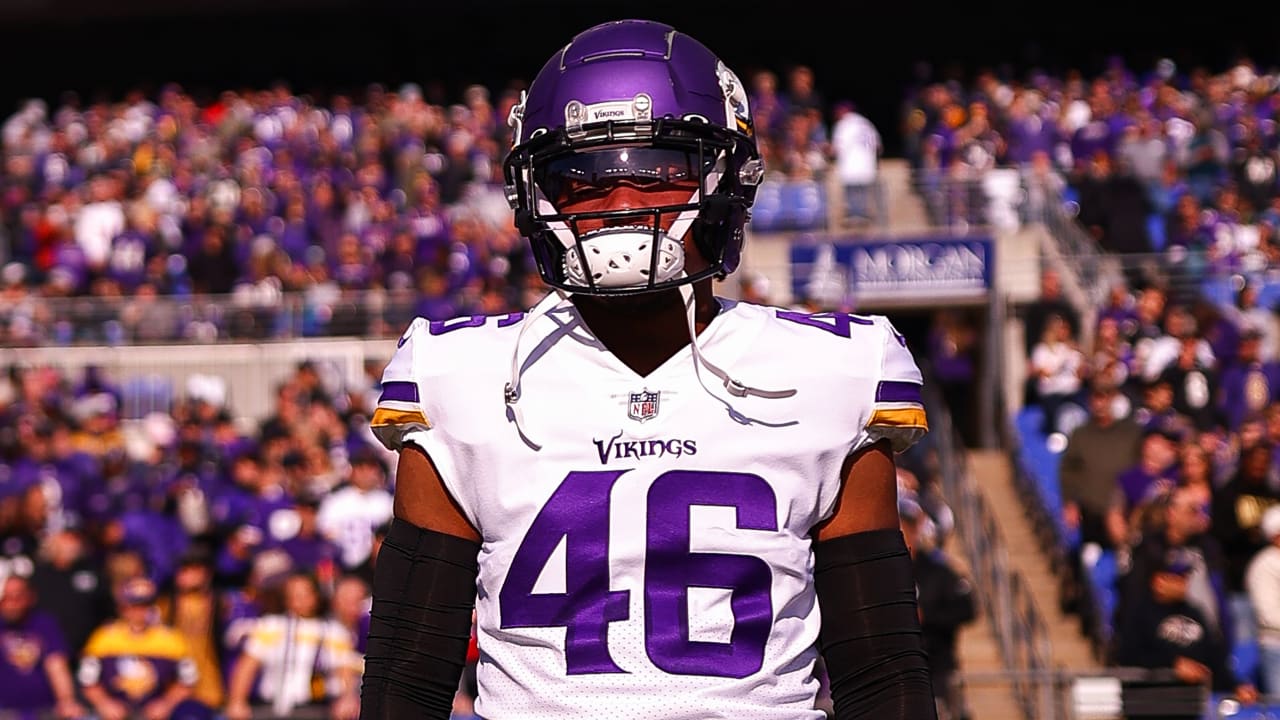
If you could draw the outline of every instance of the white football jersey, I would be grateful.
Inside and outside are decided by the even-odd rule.
[[[573,718],[632,720],[823,718],[813,707],[819,683],[814,674],[820,617],[814,590],[810,529],[831,515],[841,486],[840,469],[847,455],[883,437],[902,451],[926,432],[919,371],[902,337],[884,317],[828,313],[812,315],[721,299],[722,310],[698,338],[699,352],[750,387],[797,391],[786,398],[736,397],[702,367],[701,383],[688,345],[646,377],[639,376],[596,341],[568,302],[533,320],[520,342],[520,425],[502,400],[523,315],[414,321],[383,375],[382,395],[371,425],[391,450],[410,442],[429,453],[447,489],[482,536],[477,603],[479,714],[491,720]]]

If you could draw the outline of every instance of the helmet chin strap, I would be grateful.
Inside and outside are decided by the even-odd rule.
[[[724,406],[733,420],[744,425],[756,424],[771,427],[783,427],[797,424],[797,420],[773,423],[749,417],[734,408],[731,402],[717,395],[703,378],[702,368],[716,377],[731,396],[741,398],[754,396],[769,399],[779,399],[793,396],[798,392],[794,389],[768,390],[752,387],[735,379],[717,365],[708,360],[699,348],[695,321],[696,311],[695,295],[691,283],[678,286],[683,300],[695,375],[705,392]],[[555,289],[532,307],[523,319],[512,352],[509,381],[503,389],[508,421],[514,423],[523,442],[536,452],[543,447],[529,436],[519,403],[521,392],[520,346],[526,332],[538,319],[569,301],[571,293]]]
[[[521,370],[519,353],[521,342],[527,330],[540,318],[569,300],[569,293],[559,289],[554,290],[532,307],[523,319],[512,352],[509,380],[504,389],[504,402],[506,406],[508,420],[514,423],[522,440],[535,451],[540,450],[542,446],[531,439],[525,431],[525,425],[521,410],[518,404],[520,397]]]
[[[678,286],[686,307],[685,311],[690,340],[690,346],[693,357],[695,375],[705,392],[724,406],[733,420],[745,425],[756,424],[772,427],[782,427],[796,424],[798,420],[779,423],[772,423],[748,417],[739,411],[729,402],[712,391],[703,378],[700,368],[704,368],[711,374],[720,380],[727,392],[734,397],[742,398],[752,396],[770,399],[789,398],[797,393],[796,389],[777,390],[767,390],[751,387],[733,378],[729,374],[706,358],[700,349],[698,343],[696,325],[696,305],[695,294],[691,284]]]

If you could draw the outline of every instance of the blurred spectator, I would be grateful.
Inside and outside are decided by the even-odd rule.
[[[1179,459],[1176,466],[1177,474],[1176,484],[1189,489],[1203,506],[1209,506],[1215,491],[1216,479],[1216,471],[1214,467],[1214,458],[1197,439],[1190,439],[1183,442],[1179,449]]]
[[[959,629],[976,619],[976,607],[970,582],[953,568],[953,561],[936,542],[931,522],[920,506],[913,501],[908,500],[900,504],[901,527],[914,564],[920,617],[925,649],[928,655],[939,720],[960,720],[969,716],[962,689],[955,676],[960,666],[956,643]]]
[[[887,227],[888,219],[884,195],[878,179],[878,167],[883,145],[880,134],[872,122],[858,111],[852,102],[844,101],[835,104],[831,141],[838,180],[843,190],[844,218],[860,221],[874,220],[882,227]]]
[[[1203,342],[1191,333],[1176,339],[1177,356],[1156,377],[1167,380],[1173,392],[1172,409],[1189,419],[1197,431],[1207,431],[1221,424],[1219,410],[1212,393],[1219,383],[1217,365],[1213,360],[1205,360],[1202,352]]]
[[[1029,162],[1021,171],[1021,181],[1026,197],[1020,206],[1022,222],[1044,222],[1050,220],[1056,212],[1068,186],[1066,179],[1055,169],[1048,151],[1041,149],[1033,151]]]
[[[318,493],[305,491],[294,497],[293,513],[277,513],[273,516],[275,543],[289,555],[294,567],[310,569],[324,588],[333,588],[342,550],[335,542],[321,532],[318,519],[318,511],[323,501]]]
[[[386,482],[387,472],[382,460],[372,448],[361,448],[351,460],[351,473],[348,483],[327,495],[321,502],[317,522],[322,533],[336,543],[341,550],[340,562],[344,571],[354,570],[367,560],[371,552],[374,528],[391,521],[393,499]]]
[[[1212,357],[1212,366],[1220,373],[1222,369],[1237,362],[1237,353],[1241,335],[1241,329],[1227,313],[1217,304],[1208,300],[1202,295],[1198,295],[1190,301],[1190,312],[1193,322],[1193,327],[1208,346]]]
[[[1067,603],[1072,605],[1080,599],[1075,595],[1085,587],[1080,549],[1091,543],[1103,548],[1113,548],[1126,542],[1127,538],[1113,535],[1114,528],[1107,528],[1106,519],[1118,488],[1117,479],[1118,474],[1135,464],[1139,455],[1141,429],[1130,417],[1116,414],[1116,405],[1120,397],[1118,390],[1110,385],[1095,384],[1091,386],[1088,396],[1089,420],[1072,430],[1060,459],[1060,475],[1063,523],[1069,533],[1078,533],[1079,541],[1072,545],[1068,584]]]
[[[1144,429],[1137,463],[1119,473],[1117,477],[1118,490],[1107,518],[1108,533],[1112,538],[1131,538],[1131,516],[1138,507],[1158,494],[1170,492],[1177,479],[1177,444],[1181,436],[1158,427]]]
[[[278,548],[255,554],[250,573],[245,584],[234,584],[222,591],[220,599],[219,625],[222,629],[220,652],[222,673],[230,690],[231,676],[260,617],[269,610],[278,610],[280,605],[280,586],[295,569],[286,553]]]
[[[228,720],[246,720],[251,717],[253,704],[269,707],[274,714],[283,717],[299,708],[317,705],[328,708],[330,717],[336,720],[354,720],[359,712],[357,665],[351,635],[337,620],[325,619],[320,591],[314,580],[305,573],[289,575],[282,585],[280,607],[256,621],[230,679],[225,713]]]
[[[123,720],[136,714],[149,720],[191,720],[212,718],[212,710],[188,701],[197,678],[195,666],[182,635],[159,622],[155,608],[156,592],[154,584],[144,577],[136,577],[121,584],[118,600],[119,619],[97,628],[84,649],[78,675],[84,696],[102,720]]]
[[[1039,296],[1024,309],[1024,335],[1026,356],[1030,356],[1036,344],[1042,340],[1049,317],[1054,315],[1064,318],[1070,328],[1072,338],[1078,339],[1080,335],[1080,322],[1079,313],[1065,296],[1060,272],[1052,267],[1046,267],[1041,271]]]
[[[1174,551],[1160,561],[1118,625],[1119,630],[1116,662],[1124,666],[1171,670],[1184,683],[1210,685],[1215,691],[1232,693],[1244,703],[1257,702],[1257,692],[1253,686],[1236,678],[1228,660],[1229,648],[1212,619],[1206,618],[1199,607],[1188,601],[1188,578],[1194,564]]]
[[[18,575],[10,575],[0,586],[0,710],[17,712],[20,718],[34,718],[52,712],[56,717],[69,720],[82,717],[85,711],[78,703],[69,663],[69,653],[63,636],[52,616],[37,606],[37,597],[28,580]]]
[[[1072,338],[1070,326],[1064,316],[1050,315],[1046,320],[1040,341],[1033,347],[1030,358],[1030,372],[1036,383],[1036,402],[1044,413],[1042,432],[1047,435],[1060,432],[1068,433],[1080,420],[1068,421],[1063,416],[1069,403],[1073,403],[1078,407],[1082,389],[1089,367],[1083,354]]]
[[[1242,449],[1237,471],[1214,496],[1212,510],[1212,532],[1220,543],[1225,556],[1226,576],[1226,590],[1233,606],[1233,617],[1240,624],[1236,637],[1242,639],[1253,638],[1252,618],[1254,614],[1244,584],[1245,571],[1252,558],[1269,543],[1263,532],[1261,521],[1266,510],[1280,503],[1280,490],[1276,486],[1269,445],[1261,442]]]
[[[72,530],[64,530],[53,534],[45,539],[31,581],[43,609],[54,617],[67,641],[69,658],[78,662],[80,652],[92,632],[113,613],[114,607],[107,579],[100,564],[82,533]]]
[[[1270,507],[1264,512],[1261,521],[1262,534],[1269,544],[1251,558],[1246,569],[1245,585],[1256,621],[1262,679],[1262,690],[1269,695],[1280,695],[1280,505]]]
[[[1280,320],[1273,309],[1259,305],[1259,283],[1244,280],[1239,290],[1236,294],[1234,303],[1222,305],[1222,310],[1242,334],[1252,331],[1260,334],[1259,357],[1264,362],[1271,362],[1280,358]]]
[[[107,263],[114,239],[125,231],[126,219],[120,200],[121,185],[116,177],[101,172],[88,180],[88,202],[80,208],[75,220],[74,239],[82,252],[89,269],[95,273],[103,270]]]
[[[1221,373],[1221,380],[1215,389],[1215,402],[1228,430],[1237,430],[1247,416],[1257,415],[1280,398],[1280,363],[1263,360],[1261,349],[1262,345],[1262,332],[1250,327],[1240,335],[1234,361],[1226,365]]]
[[[929,332],[929,342],[928,351],[933,380],[939,385],[947,407],[952,416],[956,430],[960,433],[966,447],[974,447],[978,444],[977,419],[974,413],[974,389],[976,385],[979,346],[976,327],[961,313],[951,309],[944,309],[935,313]]]
[[[1143,501],[1152,508],[1146,515],[1151,523],[1140,528],[1129,551],[1129,560],[1126,568],[1117,580],[1119,592],[1116,621],[1121,622],[1136,602],[1140,602],[1154,574],[1173,552],[1193,566],[1187,573],[1189,602],[1198,607],[1202,616],[1227,639],[1231,621],[1225,586],[1226,566],[1222,548],[1216,537],[1209,533],[1210,511],[1200,494],[1189,487],[1176,486],[1170,490]]]
[[[293,503],[283,486],[281,476],[268,470],[262,452],[249,450],[231,459],[230,482],[212,499],[211,512],[216,531],[233,540],[222,546],[216,565],[219,578],[229,582],[241,581],[248,572],[253,550],[270,541],[271,520],[276,511],[290,509]]]
[[[1188,180],[1190,192],[1202,203],[1210,202],[1219,184],[1226,179],[1230,150],[1229,142],[1224,134],[1217,126],[1212,110],[1208,108],[1200,108],[1191,118],[1195,129],[1186,147],[1186,153],[1180,164]]]
[[[1133,386],[1134,356],[1131,344],[1121,333],[1121,320],[1112,315],[1101,315],[1098,321],[1094,335],[1092,351],[1087,360],[1086,377],[1117,386],[1128,395]]]
[[[224,700],[224,685],[219,660],[218,623],[218,602],[213,587],[213,559],[208,549],[202,545],[195,545],[179,561],[174,577],[172,591],[158,598],[159,622],[176,630],[185,641],[197,675],[191,698],[210,708],[220,708]]]
[[[1154,209],[1147,190],[1124,159],[1117,162],[1107,150],[1101,148],[1094,151],[1089,160],[1086,171],[1074,180],[1080,199],[1080,221],[1104,250],[1116,253],[1150,253],[1152,249],[1146,221]],[[1131,271],[1128,278],[1131,286],[1140,285],[1145,278],[1139,267],[1127,266],[1125,271]]]
[[[331,607],[333,618],[343,625],[351,635],[356,655],[362,658],[366,648],[372,598],[370,585],[362,578],[356,575],[345,575],[336,582],[332,595]]]

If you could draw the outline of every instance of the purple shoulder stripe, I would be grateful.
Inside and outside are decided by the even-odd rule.
[[[904,381],[880,381],[877,387],[875,398],[875,402],[898,403],[911,403],[922,404],[921,385],[917,383]]]
[[[390,381],[383,384],[382,391],[379,402],[386,401],[397,401],[402,402],[417,403],[420,399],[417,385],[415,383],[406,381]]]

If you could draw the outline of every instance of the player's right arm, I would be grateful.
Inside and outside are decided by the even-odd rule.
[[[399,452],[394,499],[394,519],[377,558],[361,700],[361,720],[386,720],[410,717],[431,720],[448,720],[465,661],[475,597],[480,535],[446,489],[439,471],[424,447],[433,422],[423,401],[426,387],[417,374],[425,332],[421,319],[408,329],[383,377],[383,395],[371,424],[381,443]]]

